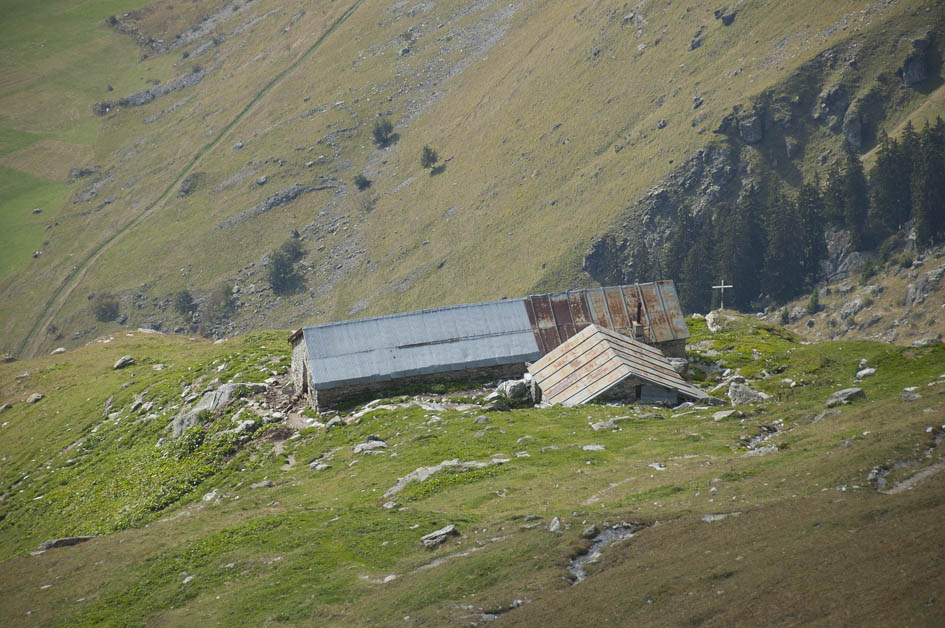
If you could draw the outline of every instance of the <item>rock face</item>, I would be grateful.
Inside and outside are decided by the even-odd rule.
[[[203,411],[215,412],[226,407],[235,398],[234,394],[238,389],[243,388],[252,392],[264,392],[269,389],[265,383],[229,383],[221,385],[218,389],[204,393],[197,403],[188,409],[183,409],[172,421],[171,426],[173,438],[178,438],[184,431],[198,424],[198,417]]]
[[[764,110],[759,107],[755,107],[742,113],[738,117],[738,133],[740,138],[747,144],[755,144],[761,142],[764,137]]]
[[[833,407],[848,404],[857,399],[865,399],[866,397],[865,393],[862,388],[856,387],[852,387],[837,391],[831,395],[826,402],[826,407]]]
[[[113,366],[113,370],[119,370],[131,365],[135,364],[134,358],[130,355],[123,355]]]
[[[379,449],[385,449],[388,447],[385,441],[380,440],[370,439],[365,442],[359,444],[354,447],[354,452],[355,454],[372,451]]]
[[[732,382],[728,392],[728,396],[731,401],[732,405],[744,405],[756,403],[761,403],[770,400],[771,396],[765,393],[753,390],[745,384],[736,382]]]

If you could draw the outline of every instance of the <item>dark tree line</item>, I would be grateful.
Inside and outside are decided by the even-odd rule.
[[[848,229],[855,250],[871,250],[901,231],[909,221],[913,221],[919,246],[926,246],[945,240],[945,123],[940,117],[934,126],[927,124],[920,134],[909,123],[899,140],[882,135],[873,169],[867,178],[859,158],[850,151],[829,171],[823,184],[818,178],[804,183],[796,193],[790,193],[771,177],[763,177],[743,191],[735,202],[719,206],[711,217],[699,219],[699,225],[686,207],[678,208],[673,233],[663,252],[662,271],[677,283],[682,306],[689,311],[704,311],[713,306],[713,284],[722,278],[736,287],[726,305],[742,310],[755,309],[763,295],[780,304],[805,293],[817,282],[821,263],[826,255],[825,231],[829,226]],[[656,275],[649,252],[640,238],[630,260],[637,279]]]

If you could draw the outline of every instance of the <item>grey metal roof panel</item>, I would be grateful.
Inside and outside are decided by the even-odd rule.
[[[537,359],[540,354],[522,299],[456,306],[365,319],[361,319],[303,328],[315,389],[324,389],[353,384],[388,381],[404,377],[518,363]]]

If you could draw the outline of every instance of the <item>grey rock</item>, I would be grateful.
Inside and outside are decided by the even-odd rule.
[[[501,382],[496,391],[505,397],[511,399],[523,399],[527,397],[528,391],[528,386],[524,380],[509,380],[507,381]]]
[[[931,337],[926,337],[913,341],[912,346],[915,347],[921,347],[928,346],[941,343],[941,340],[939,338]]]
[[[694,96],[693,99],[693,109],[697,109],[703,105],[704,101],[703,97],[698,96]]]
[[[593,423],[592,422],[591,426],[594,431],[619,429],[613,420],[599,422]]]
[[[455,525],[453,523],[421,537],[421,542],[424,547],[431,548],[435,547],[447,541],[449,537],[458,535],[459,533]]]
[[[85,536],[76,536],[59,538],[45,541],[40,545],[40,550],[45,550],[71,546],[79,544],[95,538],[94,534]]]
[[[483,415],[479,415],[474,421],[474,423],[479,424],[487,424],[491,422],[489,418],[487,416]]]
[[[596,525],[592,524],[584,528],[581,535],[581,538],[586,539],[591,539],[595,537],[599,534],[599,530]]]
[[[605,449],[604,445],[592,444],[584,445],[582,447],[582,451],[604,451]]]
[[[716,412],[712,415],[714,421],[720,421],[731,418],[739,418],[744,416],[744,413],[738,410],[730,409],[732,410],[725,410]]]
[[[768,455],[773,454],[778,452],[778,447],[773,445],[759,447],[748,452],[742,455],[743,458],[750,457],[756,457]]]
[[[12,408],[12,405],[9,403],[2,403],[4,404],[0,404],[0,413],[4,412]]]
[[[724,26],[730,26],[735,20],[737,13],[737,11],[733,9],[732,10],[721,8],[723,9],[716,9],[714,12],[714,17],[722,22]]]
[[[343,425],[343,421],[340,417],[336,416],[329,420],[325,425],[326,429],[330,429],[335,427],[339,427]]]
[[[862,300],[859,297],[846,301],[842,308],[840,309],[839,314],[841,320],[845,320],[859,313],[864,307]]]
[[[813,423],[818,423],[828,418],[841,414],[841,411],[836,409],[823,412],[815,416],[812,420]]]
[[[918,391],[918,387],[913,386],[904,388],[900,396],[902,401],[907,402],[912,402],[917,400],[922,397]]]
[[[265,479],[259,482],[251,484],[251,489],[267,488],[271,488],[273,485],[272,481],[268,479]]]
[[[798,155],[799,148],[800,144],[795,138],[789,137],[785,137],[785,149],[788,159],[792,159]]]
[[[842,132],[844,140],[854,152],[859,152],[862,150],[863,138],[863,121],[859,111],[853,111],[851,107],[844,117],[842,128]]]
[[[321,462],[315,461],[310,464],[310,468],[317,471],[323,471],[332,467],[329,464]]]
[[[667,359],[675,372],[681,376],[685,376],[689,366],[688,360],[684,358],[671,358],[673,357]]]
[[[826,407],[835,407],[839,405],[843,405],[848,404],[857,399],[865,399],[866,397],[865,393],[862,388],[856,387],[852,387],[837,391],[831,395],[826,402]]]
[[[771,396],[765,393],[751,389],[745,384],[736,382],[732,382],[729,388],[728,395],[732,405],[743,405],[766,402],[771,399]]]
[[[915,38],[912,42],[913,48],[905,58],[902,65],[897,71],[898,76],[902,79],[905,85],[909,87],[919,84],[925,81],[930,77],[929,64],[929,59],[932,48],[932,33],[928,32],[924,36]]]
[[[702,46],[703,41],[702,37],[698,36],[692,39],[689,46],[689,51],[693,51]]]
[[[185,431],[198,424],[198,415],[205,411],[216,412],[224,408],[234,400],[234,393],[242,387],[252,392],[264,392],[268,390],[268,385],[261,383],[238,383],[234,382],[221,385],[215,390],[209,391],[202,395],[195,405],[189,408],[182,409],[174,418],[171,424],[172,434],[175,439]]]
[[[664,119],[660,119],[657,124],[657,129],[662,129],[666,127],[668,122]]]
[[[383,441],[379,440],[368,440],[367,442],[361,443],[355,446],[354,449],[355,454],[372,451],[380,449],[385,449],[389,446]]]
[[[764,110],[758,107],[756,107],[739,115],[737,123],[739,137],[747,144],[755,144],[761,142],[764,137]]]
[[[26,399],[26,403],[30,403],[31,404],[36,403],[43,399],[44,395],[41,393],[33,393]]]
[[[876,368],[863,368],[857,372],[855,376],[858,380],[866,378],[871,376],[876,373]]]
[[[559,517],[555,516],[549,524],[548,529],[551,532],[556,533],[561,531],[562,525]]]
[[[64,347],[60,347],[55,349],[51,352],[51,355],[55,355],[62,354],[66,352],[66,348]]]
[[[130,355],[123,355],[113,366],[113,370],[117,370],[122,369],[135,364],[134,358]]]

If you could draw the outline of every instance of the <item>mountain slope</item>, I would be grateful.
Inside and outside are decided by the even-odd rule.
[[[881,72],[892,78],[909,37],[944,23],[940,5],[920,2],[748,3],[733,6],[735,18],[726,26],[707,2],[640,3],[634,7],[598,2],[579,10],[563,2],[503,4],[480,0],[455,4],[254,2],[200,2],[184,13],[161,1],[124,16],[136,3],[107,5],[100,15],[72,15],[89,42],[123,48],[104,58],[62,122],[34,105],[63,91],[42,75],[26,86],[9,79],[2,99],[11,150],[23,143],[19,134],[35,117],[80,148],[68,152],[40,142],[8,152],[3,164],[81,174],[69,188],[49,181],[42,214],[29,214],[39,199],[19,191],[4,200],[3,220],[21,227],[3,270],[2,349],[30,355],[117,328],[91,317],[89,297],[106,291],[117,294],[126,325],[190,331],[194,321],[173,311],[171,296],[186,287],[203,303],[223,280],[236,281],[236,310],[219,322],[201,321],[209,335],[305,323],[584,285],[628,273],[620,252],[606,255],[603,274],[583,261],[594,242],[619,242],[650,211],[645,201],[653,186],[674,186],[706,145],[731,147],[739,157],[733,171],[740,176],[758,158],[770,164],[783,139],[767,138],[757,147],[714,132],[734,107],[803,79],[824,51],[877,41],[859,52],[858,94],[870,91]],[[297,292],[275,296],[265,280],[265,257],[296,229],[304,250]],[[893,125],[927,101],[922,90],[895,87],[897,109],[877,113],[871,125]],[[839,145],[841,134],[821,132],[785,170],[811,172],[823,150]],[[370,136],[377,116],[390,116],[398,140],[378,149]],[[445,168],[433,176],[418,164],[423,145],[436,147]],[[815,84],[843,71],[839,61],[816,77]],[[358,192],[351,181],[361,172],[374,184]],[[144,88],[164,94],[140,105]],[[23,69],[14,62],[3,76],[19,76]],[[665,224],[648,222],[656,236],[666,233]],[[12,186],[19,170],[4,174]],[[24,261],[34,247],[41,255]]]

